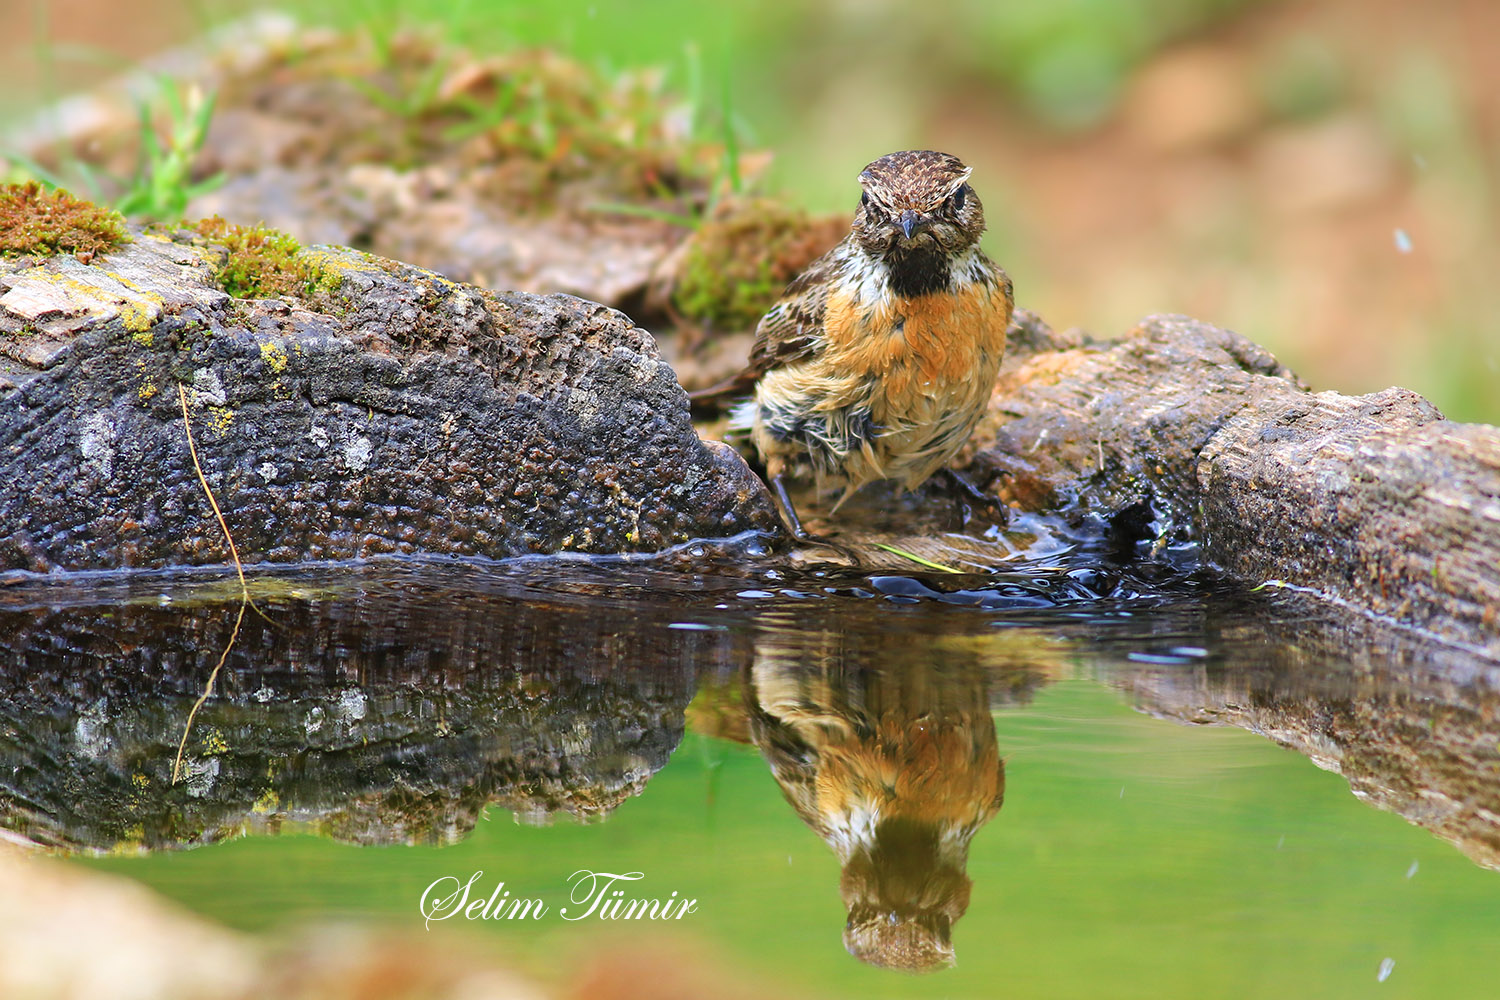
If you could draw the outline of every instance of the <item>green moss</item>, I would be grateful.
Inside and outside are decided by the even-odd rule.
[[[0,255],[75,253],[87,257],[107,251],[130,239],[121,215],[76,197],[64,190],[49,190],[34,181],[25,183],[0,186]]]
[[[706,222],[691,237],[674,285],[673,304],[684,316],[725,329],[746,329],[753,326],[779,296],[789,281],[838,240],[846,223],[832,219],[810,219],[805,213],[760,200],[739,204],[717,218]]]
[[[227,250],[227,256],[215,274],[221,287],[234,298],[253,299],[287,295],[304,296],[317,285],[322,276],[318,269],[300,256],[301,245],[290,235],[264,227],[248,227],[230,223],[216,215],[193,224],[190,229]]]

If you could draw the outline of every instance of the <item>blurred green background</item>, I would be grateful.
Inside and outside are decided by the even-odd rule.
[[[335,0],[281,5],[298,17],[388,39],[413,25],[480,52],[522,45],[549,45],[609,69],[661,64],[675,87],[727,108],[743,145],[774,151],[768,184],[812,209],[843,212],[852,208],[855,174],[865,162],[891,149],[930,146],[951,150],[970,162],[992,226],[987,246],[1016,279],[1019,300],[1054,324],[1113,336],[1150,312],[1188,312],[1261,341],[1316,387],[1363,393],[1400,383],[1424,393],[1454,419],[1500,421],[1500,228],[1494,191],[1500,152],[1500,70],[1489,49],[1500,34],[1500,6],[1488,0],[1120,0],[869,2],[706,4],[684,0],[585,2]],[[0,55],[9,69],[0,118],[15,123],[51,99],[90,85],[254,9],[241,2],[10,0]]]

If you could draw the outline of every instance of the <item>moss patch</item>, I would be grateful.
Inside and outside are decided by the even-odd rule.
[[[520,49],[483,57],[421,34],[401,32],[380,48],[368,36],[330,37],[286,51],[246,78],[227,80],[218,95],[221,108],[245,107],[313,130],[287,166],[385,164],[404,171],[439,163],[512,211],[548,213],[556,209],[583,210],[595,203],[648,201],[673,213],[696,214],[706,202],[712,182],[723,174],[726,154],[720,127],[692,103],[670,91],[660,70],[606,71],[547,50]]]
[[[81,199],[63,190],[49,190],[34,181],[24,184],[13,184],[0,187],[0,254],[6,255],[74,253],[86,257],[109,250],[129,239],[122,215]]]
[[[833,247],[847,229],[847,221],[834,218],[811,218],[805,213],[765,200],[753,200],[736,205],[705,223],[691,236],[674,282],[672,303],[684,316],[724,329],[752,328],[789,282],[817,257]]]
[[[320,270],[300,256],[301,245],[290,235],[264,227],[248,227],[230,223],[217,215],[190,225],[191,230],[224,249],[228,254],[215,274],[222,289],[235,298],[254,299],[282,296],[305,296],[316,286],[321,276]]]

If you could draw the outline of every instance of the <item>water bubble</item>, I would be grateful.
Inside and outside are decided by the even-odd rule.
[[[771,592],[763,590],[752,589],[739,592],[734,596],[744,599],[760,599],[769,598],[774,596]]]
[[[1408,254],[1412,252],[1413,246],[1412,241],[1408,233],[1403,228],[1398,228],[1394,230],[1394,237],[1395,245],[1398,251],[1404,254]]]
[[[1390,976],[1394,967],[1394,960],[1389,957],[1385,957],[1380,964],[1377,975],[1377,982],[1385,982]]]

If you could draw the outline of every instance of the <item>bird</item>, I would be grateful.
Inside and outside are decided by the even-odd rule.
[[[972,884],[966,873],[970,841],[1002,809],[1006,778],[989,701],[990,672],[970,648],[910,634],[806,633],[773,615],[762,624],[753,662],[746,665],[742,688],[750,736],[765,758],[789,805],[832,848],[841,866],[839,887],[846,911],[844,948],[865,964],[915,972],[939,970],[955,963],[952,928],[969,908]]]
[[[1003,356],[1014,304],[1012,280],[978,246],[986,225],[982,205],[969,180],[973,170],[953,155],[929,149],[892,152],[869,163],[857,177],[862,191],[849,233],[796,277],[758,323],[747,368],[732,378],[689,396],[699,407],[754,392],[731,410],[730,429],[748,432],[788,527],[798,540],[817,540],[805,530],[787,492],[786,477],[811,472],[819,491],[845,487],[830,514],[870,481],[893,480],[910,492],[946,465],[967,440],[985,410]],[[973,498],[994,506],[995,501],[953,473],[952,478]]]

